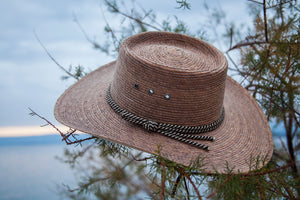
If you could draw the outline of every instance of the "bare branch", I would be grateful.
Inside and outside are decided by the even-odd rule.
[[[164,192],[165,194],[165,189],[166,175],[166,171],[164,162],[161,162],[162,169],[161,174],[161,187],[160,200],[166,199],[165,198],[165,196]]]
[[[78,20],[77,16],[73,13],[73,20],[77,25],[84,36],[88,42],[92,43],[93,45],[94,43],[94,41],[92,41],[86,32],[83,28],[79,21]]]
[[[61,65],[59,64],[55,58],[54,58],[43,44],[39,38],[36,32],[34,31],[35,36],[37,40],[44,50],[50,59],[62,70],[67,74],[68,74],[68,76],[72,77],[77,80],[79,80],[79,78],[74,75],[67,70]]]
[[[248,0],[248,1],[261,5],[263,5],[263,3],[253,0]]]
[[[265,0],[263,0],[263,11],[264,19],[264,23],[265,29],[264,27],[265,35],[265,41],[268,42],[269,41],[268,38],[268,32],[267,19],[266,8],[266,4]]]
[[[188,200],[190,200],[190,196],[189,191],[186,180],[186,178],[184,178],[184,183],[187,194],[187,196]]]
[[[146,157],[139,159],[138,159],[134,156],[132,154],[132,158],[136,161],[146,161],[150,159],[154,158],[154,156]]]
[[[111,177],[109,176],[101,178],[96,178],[91,180],[88,182],[84,184],[80,185],[79,186],[78,188],[70,189],[69,188],[69,192],[72,192],[80,190],[81,188],[85,188],[89,187],[89,186],[94,184],[100,181],[102,181],[107,180]]]
[[[127,18],[132,20],[138,23],[139,24],[143,24],[158,31],[162,31],[161,29],[155,26],[154,26],[151,24],[144,22],[139,19],[127,14],[128,13],[125,13],[120,10],[116,7],[114,6],[116,5],[111,4],[109,1],[105,0],[105,3],[116,12],[122,15]]]
[[[180,173],[176,179],[175,184],[174,182],[174,186],[172,190],[171,196],[173,199],[176,194],[177,188],[177,187],[182,177],[182,176]]]
[[[274,8],[280,6],[281,7],[285,4],[290,3],[296,0],[289,0],[291,1],[282,2],[281,0],[279,4],[271,5],[273,6],[266,7],[266,9],[269,9]]]
[[[109,24],[104,14],[102,7],[100,7],[102,11],[104,22],[105,20],[106,27],[107,27],[109,32],[110,32],[112,40],[113,40],[114,47],[117,51],[119,50],[118,47],[120,45],[116,45],[116,42],[118,42],[117,36],[115,34],[113,30]]]
[[[272,44],[275,42],[260,41],[246,41],[244,42],[240,42],[235,45],[226,51],[227,52],[232,51],[230,50],[238,49],[242,47],[249,46],[257,45],[266,44]],[[299,42],[287,42],[289,43],[283,42],[276,42],[278,44],[282,44],[295,45],[299,45]]]
[[[38,117],[46,122],[47,122],[47,124],[53,127],[60,135],[62,137],[62,141],[66,141],[64,142],[68,145],[75,144],[80,144],[81,142],[93,139],[97,138],[93,136],[86,138],[83,139],[72,141],[68,138],[73,135],[76,130],[75,130],[71,128],[68,130],[70,131],[65,134],[60,130],[57,127],[44,117],[40,115],[30,108],[27,108],[31,111],[31,115],[33,115],[38,116]]]
[[[64,138],[65,134],[61,131],[54,125],[48,120],[40,115],[30,108],[28,108],[32,113],[32,114],[37,116],[41,119],[45,121],[50,125]]]
[[[241,42],[235,45],[226,51],[228,52],[232,50],[240,48],[246,46],[258,45],[262,44],[266,44],[269,42],[263,41],[254,41],[250,42]]]
[[[179,167],[179,172],[183,174],[185,178],[186,177],[192,185],[196,193],[199,200],[202,200],[202,198],[198,189],[193,181],[191,180],[190,175],[187,174],[183,168]]]

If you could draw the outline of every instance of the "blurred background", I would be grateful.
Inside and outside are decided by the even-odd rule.
[[[50,121],[54,124],[63,129],[54,118],[53,111],[56,100],[75,80],[70,79],[61,80],[65,74],[50,58],[42,46],[42,44],[58,63],[66,68],[80,66],[84,67],[86,72],[92,71],[102,65],[114,60],[116,55],[108,55],[94,48],[89,39],[100,43],[107,40],[104,29],[107,21],[113,26],[118,26],[121,19],[109,12],[101,0],[88,0],[84,1],[76,0],[53,1],[39,0],[0,0],[0,90],[1,94],[0,103],[0,199],[61,199],[58,189],[62,184],[75,185],[76,178],[69,166],[61,162],[56,158],[63,156],[65,149],[73,150],[76,146],[65,146],[60,137],[51,126],[39,127],[45,123],[37,117],[29,116],[30,108]],[[228,22],[233,21],[237,24],[251,26],[252,18],[249,17],[249,8],[246,1],[237,0],[217,1],[191,1],[191,10],[176,9],[177,5],[175,0],[136,0],[137,5],[155,11],[157,19],[173,18],[175,16],[184,21],[192,33],[197,30],[207,21],[209,16],[204,4],[222,9]],[[222,41],[210,40],[208,41],[224,52],[229,48]],[[282,135],[282,127],[272,125],[274,133]],[[208,33],[208,39],[210,34],[221,34],[224,30]],[[128,8],[133,3],[128,1]]]

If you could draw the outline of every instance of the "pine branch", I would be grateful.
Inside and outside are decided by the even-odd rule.
[[[265,200],[265,195],[263,191],[262,192],[261,184],[257,177],[255,177],[256,183],[257,183],[257,187],[259,192],[260,198],[261,200]]]
[[[189,3],[185,0],[176,0],[176,3],[180,4],[178,5],[180,6],[175,8],[179,9],[183,8],[181,9],[186,9],[190,10],[191,8],[191,4]]]
[[[216,190],[216,191],[210,194],[210,195],[206,197],[208,199],[214,196],[215,195],[228,183],[234,176],[229,176]]]

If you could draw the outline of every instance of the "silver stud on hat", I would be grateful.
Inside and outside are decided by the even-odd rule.
[[[155,94],[154,93],[153,89],[149,89],[149,94],[151,95]]]

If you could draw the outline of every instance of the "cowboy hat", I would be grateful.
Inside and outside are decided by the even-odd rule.
[[[57,120],[67,126],[92,135],[150,153],[156,154],[159,146],[161,155],[170,160],[187,166],[199,156],[204,159],[206,171],[211,172],[216,170],[221,173],[225,173],[227,167],[233,168],[233,172],[246,172],[250,170],[249,162],[251,158],[263,157],[265,162],[270,160],[273,150],[272,133],[262,110],[251,95],[240,85],[227,75],[228,64],[224,55],[216,48],[202,40],[181,34],[165,32],[147,32],[132,36],[124,40],[120,46],[118,59],[99,68],[82,78],[63,93],[56,103],[54,114]],[[259,164],[260,168],[264,164]]]

